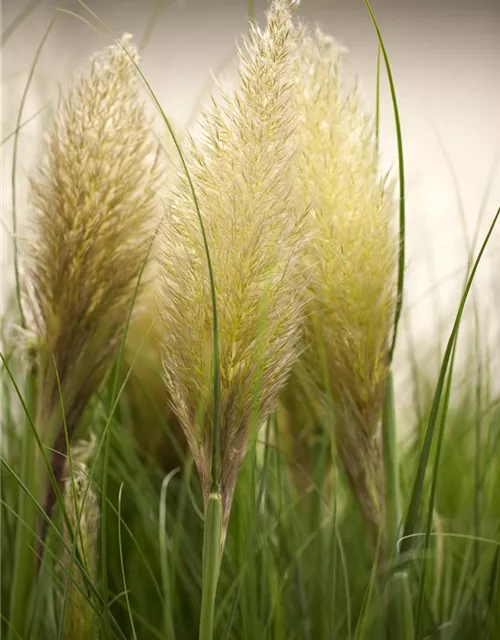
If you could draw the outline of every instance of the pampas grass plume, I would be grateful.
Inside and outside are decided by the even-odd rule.
[[[333,400],[335,419],[336,445],[339,458],[373,539],[379,536],[384,502],[383,474],[379,428],[386,380],[389,365],[388,352],[395,305],[395,268],[397,244],[393,228],[394,202],[392,186],[380,173],[372,121],[364,112],[357,87],[345,92],[340,81],[340,49],[318,29],[314,32],[299,25],[296,34],[296,107],[300,122],[296,132],[300,139],[299,180],[303,199],[311,208],[308,218],[308,231],[311,237],[304,253],[303,266],[308,279],[305,331],[305,348],[301,358],[302,382],[309,390],[312,406],[319,407],[319,422],[324,421],[329,400]]]
[[[121,43],[94,57],[89,71],[76,81],[66,96],[60,99],[51,129],[46,138],[46,153],[38,170],[31,180],[30,199],[33,211],[32,234],[25,252],[26,287],[37,366],[39,397],[37,417],[46,441],[52,443],[59,433],[61,448],[65,445],[60,422],[59,391],[55,369],[59,377],[64,399],[66,419],[71,436],[91,395],[98,389],[112,364],[122,337],[137,280],[155,223],[158,162],[154,139],[150,137],[150,124],[140,97],[140,83],[133,63],[139,59],[129,36],[124,36]],[[48,427],[55,417],[56,424]]]
[[[259,426],[275,406],[290,369],[298,355],[303,299],[298,273],[300,253],[304,243],[304,213],[295,194],[294,156],[296,149],[293,134],[297,123],[292,104],[292,83],[289,61],[290,2],[277,0],[269,10],[267,30],[261,32],[252,24],[250,36],[239,52],[239,78],[235,92],[224,90],[200,118],[201,138],[190,142],[185,155],[206,230],[214,274],[219,321],[220,357],[220,452],[218,486],[222,496],[224,530],[226,527],[237,477],[253,427]],[[167,387],[197,465],[206,503],[209,498],[213,426],[213,325],[207,260],[192,195],[185,175],[181,173],[167,203],[168,212],[161,239],[162,284],[159,299],[164,326],[163,352]]]

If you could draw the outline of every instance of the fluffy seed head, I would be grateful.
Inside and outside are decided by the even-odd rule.
[[[302,316],[302,292],[297,279],[299,256],[304,241],[303,210],[296,204],[294,163],[296,118],[292,105],[292,81],[289,62],[290,3],[283,0],[274,3],[268,15],[268,25],[264,33],[252,26],[250,37],[239,53],[239,79],[235,92],[225,91],[201,117],[201,138],[198,142],[191,141],[186,154],[207,235],[214,273],[219,318],[221,393],[219,485],[222,492],[224,525],[227,521],[237,476],[248,441],[252,424],[259,425],[274,407],[278,394],[298,353],[299,326]],[[213,405],[213,325],[208,268],[199,224],[186,176],[181,173],[167,204],[168,213],[162,236],[161,259],[162,275],[160,309],[164,324],[164,350],[165,376],[175,412],[182,424],[198,468],[206,501],[209,495],[212,452]]]
[[[357,87],[345,92],[339,80],[339,48],[318,30],[313,33],[301,27],[297,29],[295,62],[297,79],[296,104],[300,122],[296,132],[300,139],[299,180],[303,199],[311,206],[307,227],[311,236],[304,255],[304,268],[308,277],[307,308],[305,328],[306,347],[301,361],[307,370],[312,397],[323,399],[323,408],[331,395],[335,404],[337,448],[341,461],[370,527],[374,530],[379,520],[383,489],[378,438],[379,422],[388,367],[388,349],[395,304],[394,278],[397,244],[393,228],[394,202],[391,185],[380,175],[372,121],[365,115]]]
[[[38,171],[31,181],[32,235],[25,252],[26,283],[36,349],[39,353],[38,372],[41,381],[42,417],[47,421],[58,404],[59,393],[54,373],[53,354],[64,393],[68,427],[73,428],[90,396],[100,384],[112,361],[121,336],[154,221],[157,160],[150,134],[150,125],[140,98],[140,87],[133,61],[137,59],[137,52],[125,35],[121,45],[110,48],[107,55],[95,55],[89,72],[81,77],[59,103],[52,127],[46,138],[46,154]]]

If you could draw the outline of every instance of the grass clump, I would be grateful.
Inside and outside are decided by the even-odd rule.
[[[31,230],[23,246],[23,304],[28,322],[19,339],[3,332],[1,487],[1,632],[10,640],[210,639],[451,638],[495,638],[500,630],[500,533],[498,521],[498,404],[488,367],[481,363],[476,385],[452,394],[453,372],[459,325],[472,281],[495,223],[495,218],[467,281],[435,389],[411,417],[396,413],[391,359],[403,284],[394,223],[396,203],[390,178],[380,173],[375,126],[356,88],[343,85],[340,47],[320,30],[304,26],[295,15],[296,1],[274,0],[261,30],[253,19],[238,52],[238,74],[232,86],[217,86],[210,103],[198,118],[197,134],[179,143],[163,111],[162,116],[174,143],[164,164],[142,99],[138,54],[127,36],[92,61],[90,69],[60,101],[46,139],[46,155],[31,183]],[[396,427],[410,434],[397,444]]]

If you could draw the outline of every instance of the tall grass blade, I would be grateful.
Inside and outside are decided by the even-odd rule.
[[[170,640],[175,640],[176,636],[174,626],[171,593],[170,586],[172,581],[169,572],[174,569],[175,565],[169,568],[168,555],[168,547],[166,530],[167,526],[166,501],[167,490],[171,480],[178,471],[178,469],[173,469],[164,479],[162,483],[160,497],[159,530],[159,536],[160,558],[162,583],[164,594],[163,621],[164,629],[164,636]]]
[[[385,395],[384,410],[382,420],[382,435],[385,476],[386,506],[386,529],[388,558],[395,553],[398,532],[401,521],[401,504],[399,470],[399,464],[397,452],[397,437],[394,390],[393,376],[391,372],[388,377]]]
[[[36,529],[36,511],[24,492],[19,492],[17,509],[20,519],[15,528],[15,543],[13,563],[13,581],[12,585],[9,617],[10,623],[8,635],[8,640],[12,640],[14,634],[25,636],[30,618],[29,614],[31,607],[36,571],[35,554],[30,548],[34,546],[34,538],[30,531]],[[27,419],[23,429],[20,476],[26,484],[26,488],[36,495],[37,487],[35,470],[35,440]],[[34,373],[30,371],[27,378],[26,403],[30,411],[34,410],[36,395],[36,382]],[[25,522],[27,526],[21,526],[21,520]]]
[[[405,235],[406,221],[405,206],[405,174],[401,124],[395,87],[391,67],[385,45],[377,22],[368,0],[364,0],[374,26],[382,53],[388,78],[394,113],[395,125],[397,140],[399,184],[399,250],[398,263],[397,300],[395,312],[394,325],[392,343],[390,351],[390,360],[392,361],[396,345],[399,323],[403,305],[405,260],[406,248]]]
[[[121,512],[123,485],[122,483],[119,490],[118,497],[118,547],[120,559],[120,566],[122,574],[123,584],[128,616],[129,618],[132,635],[133,640],[137,640],[137,636],[133,616],[130,605],[130,599],[127,584],[125,567],[123,553],[122,537]]]

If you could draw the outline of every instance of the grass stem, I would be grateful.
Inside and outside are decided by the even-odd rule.
[[[36,572],[35,554],[29,549],[35,547],[36,509],[26,493],[20,491],[17,512],[19,519],[16,529],[14,556],[14,565],[10,612],[10,623],[7,640],[13,640],[17,637],[24,636],[28,627],[30,604]],[[36,443],[29,425],[29,417],[23,431],[21,446],[21,479],[32,494],[36,496],[36,467],[35,463]],[[32,413],[36,403],[36,380],[34,372],[30,370],[28,376],[25,396],[28,408]]]
[[[396,542],[401,519],[401,507],[399,473],[399,466],[397,452],[397,445],[394,388],[392,374],[390,372],[387,381],[382,423],[383,455],[385,478],[386,503],[385,508],[387,545],[387,557],[392,556],[396,551]]]
[[[220,567],[222,543],[222,502],[220,493],[211,493],[209,497],[206,514],[204,534],[203,555],[202,600],[200,621],[199,640],[212,640],[214,628],[214,614],[215,600]]]

